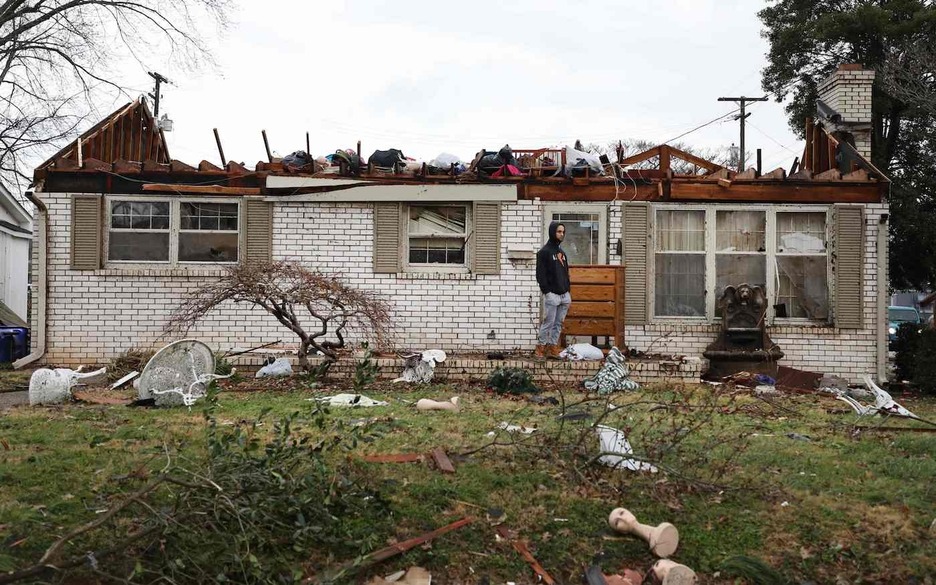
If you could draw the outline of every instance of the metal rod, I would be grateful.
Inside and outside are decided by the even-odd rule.
[[[306,135],[306,152],[307,154],[311,154],[310,149],[310,140],[309,133],[307,130]]]
[[[217,127],[213,129],[213,130],[222,164],[222,167],[225,167],[227,163],[223,150]]]
[[[268,161],[272,163],[273,161],[273,157],[269,145],[266,132],[264,128],[262,131],[262,135],[266,152],[268,157]]]

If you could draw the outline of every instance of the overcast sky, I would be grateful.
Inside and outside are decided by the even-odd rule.
[[[717,102],[719,96],[761,96],[760,77],[767,48],[756,13],[763,3],[753,0],[689,0],[555,2],[548,0],[449,4],[436,1],[359,1],[241,0],[228,32],[215,44],[218,66],[192,75],[165,65],[161,71],[175,84],[164,88],[161,108],[175,123],[167,137],[172,157],[194,164],[203,159],[220,163],[211,128],[218,127],[227,158],[251,165],[266,158],[260,131],[266,128],[273,150],[281,156],[305,147],[305,131],[310,132],[312,155],[328,154],[362,139],[364,157],[376,149],[396,148],[421,161],[447,151],[469,160],[481,148],[495,149],[507,143],[516,148],[535,148],[584,141],[604,144],[619,138],[642,138],[660,144],[735,108],[733,103]],[[790,165],[803,146],[789,130],[781,104],[771,101],[751,106],[747,137],[748,152],[763,148],[765,171]],[[738,142],[738,122],[728,118],[680,139],[697,147],[716,147]],[[130,70],[128,80],[134,88],[146,88],[150,80],[142,70],[136,78]]]

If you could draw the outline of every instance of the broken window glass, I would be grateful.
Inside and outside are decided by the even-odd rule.
[[[438,206],[421,206],[415,205],[409,207],[408,225],[409,247],[408,262],[412,264],[433,264],[464,265],[467,234],[467,223],[468,215],[467,206],[462,205]]]
[[[822,321],[829,319],[829,302],[826,212],[783,212],[777,214],[777,280],[778,286],[775,313],[778,318],[801,318]]]
[[[705,316],[705,212],[700,210],[658,210],[656,216],[655,243],[655,304],[654,315],[659,316]]]
[[[826,321],[829,317],[828,271],[826,256],[787,256],[777,255],[778,278],[779,284],[776,311],[778,317],[802,318]]]
[[[765,213],[761,211],[718,211],[716,218],[716,252],[766,252],[765,231],[766,222]]]

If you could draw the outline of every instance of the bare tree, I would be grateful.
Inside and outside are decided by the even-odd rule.
[[[886,91],[909,108],[919,110],[923,115],[936,116],[936,47],[924,40],[917,40],[904,49],[893,49],[886,58],[881,73],[881,82]]]
[[[338,359],[338,349],[346,347],[346,337],[351,331],[357,338],[375,342],[378,347],[386,345],[390,338],[391,323],[389,306],[373,293],[358,290],[340,281],[337,277],[311,270],[295,262],[275,261],[243,263],[229,268],[225,276],[201,287],[174,311],[165,328],[166,333],[186,332],[205,316],[227,302],[251,304],[263,308],[300,339],[298,354],[299,365],[304,369],[309,369],[308,356],[310,352],[321,352],[330,363]]]
[[[123,50],[144,66],[144,56],[167,55],[174,63],[192,68],[212,60],[203,38],[206,22],[223,28],[227,25],[226,14],[233,0],[0,0],[0,179],[21,186],[29,181],[30,165],[65,139],[73,138],[77,128],[94,108],[94,92],[99,89],[126,91],[111,74],[115,59]]]

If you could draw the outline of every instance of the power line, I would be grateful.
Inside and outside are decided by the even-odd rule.
[[[745,142],[745,119],[750,116],[750,113],[745,113],[745,106],[750,102],[763,102],[768,100],[767,96],[756,98],[741,96],[739,97],[719,97],[717,101],[730,101],[740,104],[740,112],[737,118],[740,122],[740,150],[738,170],[744,172],[746,161]]]
[[[700,129],[710,125],[731,115],[739,111],[741,108],[737,108],[723,115],[717,117],[696,127],[668,140],[662,142],[661,144],[667,144],[674,141],[684,137]]]

